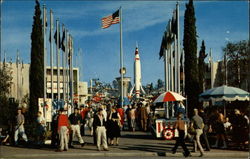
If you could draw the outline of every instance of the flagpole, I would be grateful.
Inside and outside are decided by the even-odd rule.
[[[177,93],[180,93],[180,36],[179,31],[180,33],[179,29],[180,31],[179,26],[180,28],[179,21],[179,4],[177,1],[176,8],[177,26]]]
[[[60,32],[59,27],[59,20],[56,20],[56,28],[57,26],[56,33],[57,33],[56,35],[57,43],[56,41],[57,49],[56,48],[57,56],[57,100],[59,103],[60,97],[60,77],[59,79],[60,75],[60,70],[59,66],[60,62],[60,58],[59,56],[60,52],[59,48],[60,50],[59,45],[59,30]]]
[[[71,35],[70,36],[70,40],[71,46],[70,50],[71,48],[70,54],[71,52],[70,59],[70,91],[71,103],[71,107],[72,105],[71,109],[73,109],[74,105],[72,104],[74,104],[73,99],[73,90],[74,92],[73,85],[73,39]]]
[[[19,63],[18,65],[19,61],[19,50],[17,50],[17,57],[16,61],[17,75],[17,85],[16,92],[17,90],[16,94],[17,92],[17,97],[18,105],[19,107],[19,92],[18,94],[19,87],[18,89],[19,85]]]
[[[44,47],[43,46],[44,52],[44,77],[43,81],[44,83],[44,100],[43,98],[44,102],[44,108],[43,106],[44,116],[46,120],[46,111],[45,107],[46,103],[46,90],[47,92],[46,87],[47,89],[46,84],[46,7],[47,6],[43,5],[43,33]]]
[[[173,53],[173,48],[171,47],[173,47],[171,43],[170,46],[170,55],[171,59],[170,57],[171,62],[170,67],[170,79],[171,91],[174,91],[174,70],[173,72],[174,66],[173,68],[174,64]]]
[[[182,84],[183,82],[183,87],[182,94],[183,96],[187,95],[185,93],[185,53],[183,48],[182,51],[182,62],[183,70],[182,68],[183,76],[183,81]]]
[[[169,67],[168,58],[168,54],[169,50],[165,49],[164,50],[164,67],[165,81],[165,91],[167,92],[169,88],[169,69],[168,65]],[[165,117],[168,118],[169,118],[168,105],[168,103],[164,103],[165,109]]]
[[[122,38],[122,9],[121,6],[119,10],[120,14],[119,12],[120,18],[120,65],[121,81],[121,108],[123,108],[123,99],[124,101],[123,97],[124,99],[123,95],[124,97],[123,92],[123,53]]]
[[[65,57],[64,56],[65,64],[65,101],[67,109],[68,111],[68,72],[67,74],[68,70],[68,59],[67,61],[68,57],[68,36],[66,28],[65,31],[65,55],[64,53]]]
[[[64,60],[65,56],[65,51],[62,50],[62,64],[63,78],[63,99],[62,97],[63,101],[65,101],[65,58]],[[63,33],[64,35],[65,30],[64,23],[62,26]],[[64,45],[63,42],[62,40],[62,45]]]
[[[50,12],[50,57],[51,73],[51,100],[53,103],[54,99],[54,90],[53,83],[54,85],[53,78],[53,41],[52,43],[53,35],[52,37],[53,29],[53,13],[51,9]]]
[[[211,84],[211,88],[213,88],[214,82],[213,68],[213,62],[212,55],[212,51],[210,47],[210,70]]]
[[[169,71],[168,64],[169,64],[168,61],[168,50],[164,49],[164,66],[165,80],[165,90],[167,93],[169,85],[169,79],[168,81],[169,77],[169,73],[168,69]]]
[[[65,48],[66,52],[65,57],[66,55],[66,95],[67,105],[67,109],[68,111],[69,96],[69,62],[68,64],[69,58],[68,60],[69,52],[69,39],[68,30],[66,30],[66,44]],[[69,114],[69,111],[68,112]]]

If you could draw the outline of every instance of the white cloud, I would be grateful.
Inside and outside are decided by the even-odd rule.
[[[157,3],[150,1],[144,2],[146,1],[138,1],[133,3],[129,2],[118,2],[112,3],[110,6],[110,3],[104,5],[98,6],[91,10],[87,6],[85,10],[83,6],[82,8],[83,12],[77,11],[76,11],[73,17],[81,19],[83,15],[87,12],[94,11],[98,11],[98,13],[103,14],[105,14],[99,16],[98,22],[96,21],[95,20],[96,24],[90,24],[94,26],[90,30],[88,29],[84,26],[83,25],[81,29],[72,28],[72,32],[77,36],[82,38],[86,36],[93,36],[106,34],[110,34],[114,33],[119,32],[119,29],[114,29],[110,26],[109,31],[103,31],[100,27],[100,21],[101,17],[103,17],[115,11],[114,8],[119,8],[117,7],[122,6],[123,12],[122,19],[123,17],[123,30],[124,32],[128,32],[140,30],[144,29],[148,27],[153,26],[160,23],[166,23],[167,25],[168,18],[169,20],[172,16],[173,9],[175,8],[175,3],[166,2],[162,1]],[[75,12],[70,9],[67,9],[69,10],[65,12]],[[182,11],[180,15],[184,14],[183,13]],[[101,9],[102,13],[100,11]]]

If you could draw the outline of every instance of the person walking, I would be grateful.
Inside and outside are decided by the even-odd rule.
[[[81,108],[80,112],[81,118],[81,127],[80,128],[81,136],[84,136],[85,134],[85,127],[86,121],[85,117],[86,119],[86,115],[88,111],[88,107],[86,106],[82,106],[79,108]]]
[[[110,137],[111,142],[110,140],[110,145],[114,145],[114,139],[116,140],[115,143],[115,145],[118,145],[119,138],[121,135],[120,130],[121,132],[121,122],[120,124],[121,118],[119,114],[116,110],[117,109],[113,108],[109,116],[109,123],[107,127],[108,127],[108,134],[107,132],[109,139]]]
[[[14,139],[16,147],[18,144],[18,136],[21,135],[24,140],[26,143],[26,145],[28,141],[27,136],[25,133],[24,125],[25,121],[24,115],[22,114],[22,110],[19,108],[17,111],[18,115],[17,113],[16,120],[15,130]]]
[[[103,146],[104,151],[109,151],[108,148],[106,134],[106,130],[105,125],[106,127],[106,121],[103,114],[103,109],[101,108],[99,108],[97,114],[94,116],[93,127],[95,127],[95,131],[97,139],[97,150],[100,151],[101,151],[101,141]]]
[[[223,144],[224,145],[220,148],[225,149],[227,148],[226,140],[226,136],[224,124],[224,115],[221,113],[219,113],[219,115],[215,123],[215,126],[214,126],[216,134],[216,141],[214,145],[212,145],[212,147],[217,148],[218,148],[218,144],[220,139],[222,140]]]
[[[86,121],[88,127],[90,131],[90,134],[92,137],[93,133],[93,122],[95,113],[92,108],[93,107],[89,107],[89,110],[87,114],[86,115],[86,119],[87,123]]]
[[[122,130],[124,123],[124,109],[122,108],[117,108],[116,111],[116,113],[117,111],[120,117],[120,125],[121,123],[120,127]]]
[[[55,151],[58,152],[67,151],[68,149],[68,143],[69,129],[68,131],[69,124],[68,117],[65,113],[65,111],[62,107],[59,111],[60,111],[58,118],[58,129],[60,144],[59,149]]]
[[[232,134],[233,140],[238,148],[241,150],[245,148],[245,145],[247,145],[247,143],[249,135],[249,125],[247,120],[242,114],[239,109],[234,109],[234,116],[233,114],[231,122],[232,124]]]
[[[198,114],[198,109],[194,109],[194,116],[192,118],[191,123],[191,127],[193,127],[194,128],[196,133],[195,137],[195,141],[194,146],[196,151],[197,147],[197,145],[198,145],[200,152],[200,157],[204,156],[204,151],[200,142],[200,136],[201,136],[203,132],[204,124],[203,120]]]
[[[83,140],[81,136],[80,128],[81,120],[81,115],[79,114],[79,110],[80,109],[76,108],[74,109],[74,113],[72,113],[69,117],[70,125],[72,133],[70,137],[69,146],[73,148],[73,140],[75,137],[76,136],[82,147],[86,144]]]
[[[178,113],[177,117],[177,121],[175,122],[174,127],[175,128],[178,130],[179,136],[176,140],[176,142],[174,148],[172,149],[172,153],[175,154],[177,149],[179,145],[181,145],[184,151],[183,155],[186,157],[187,157],[191,156],[190,152],[187,148],[186,144],[185,143],[184,136],[185,138],[185,123],[182,119],[182,113]]]
[[[134,133],[136,126],[136,120],[135,122],[136,118],[135,119],[136,115],[136,110],[134,105],[133,105],[131,110],[129,111],[129,115],[128,115],[130,119],[130,123],[131,129]]]
[[[141,126],[143,131],[147,131],[147,127],[148,113],[146,106],[143,105],[141,108],[140,115],[141,122]]]
[[[204,125],[203,132],[201,136],[201,138],[205,143],[206,151],[210,151],[210,145],[208,141],[207,135],[209,128],[208,118],[206,114],[203,109],[199,109],[199,114],[202,119],[203,119]]]

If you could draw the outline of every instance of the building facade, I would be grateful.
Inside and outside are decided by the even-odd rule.
[[[18,100],[20,104],[23,104],[25,99],[29,97],[29,76],[30,64],[16,63],[9,62],[4,64],[9,69],[12,79],[12,83],[11,85],[9,97]],[[73,68],[73,92],[74,100],[83,104],[88,95],[88,90],[87,86],[88,86],[87,82],[80,82],[79,79],[79,69],[77,68]],[[60,95],[61,99],[66,99],[67,95],[69,97],[70,88],[69,87],[69,78],[67,75],[69,75],[69,71],[65,70],[66,75],[63,79],[63,69],[61,66],[59,69],[60,73],[59,77]],[[51,88],[51,67],[47,67],[46,72],[46,77],[47,95],[46,93],[48,99],[52,97]],[[57,67],[54,67],[53,70],[53,95],[54,99],[57,99],[58,95],[57,86]],[[64,92],[65,90],[65,98],[64,95],[63,90]],[[0,64],[3,65],[3,63]]]

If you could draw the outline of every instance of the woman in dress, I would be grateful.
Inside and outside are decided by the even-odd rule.
[[[109,119],[108,124],[108,136],[110,139],[110,145],[115,145],[113,144],[118,145],[119,143],[119,137],[121,136],[120,129],[121,124],[120,122],[121,118],[119,114],[116,110],[115,108],[112,108],[111,112],[108,119]]]

